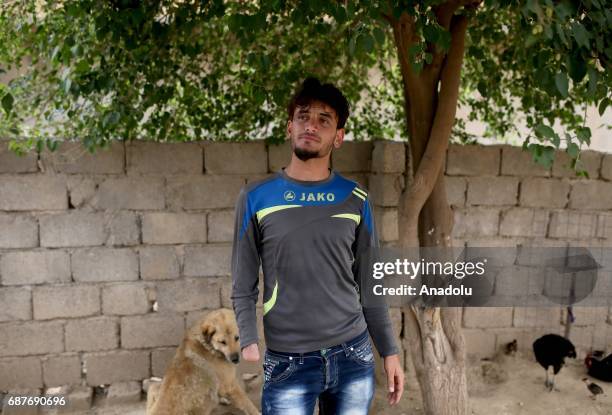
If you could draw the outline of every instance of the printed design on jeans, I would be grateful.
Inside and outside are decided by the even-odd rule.
[[[275,359],[266,354],[264,361],[264,383],[278,382],[283,380],[289,377],[293,371],[294,365],[292,361],[287,361]]]
[[[372,348],[369,340],[368,340],[360,344],[353,346],[351,352],[351,357],[357,362],[361,364],[366,365],[374,364],[374,358]]]

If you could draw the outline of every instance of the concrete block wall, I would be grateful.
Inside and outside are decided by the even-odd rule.
[[[22,389],[39,392],[53,386],[74,385],[77,394],[88,396],[87,389],[99,385],[120,385],[118,395],[133,393],[134,383],[152,376],[162,376],[185,330],[208,310],[231,306],[230,260],[234,221],[234,203],[243,184],[266,176],[288,163],[290,145],[267,146],[262,142],[238,143],[182,143],[116,142],[92,155],[78,143],[64,142],[55,153],[44,151],[18,158],[0,141],[0,387],[0,391]],[[549,172],[534,165],[520,150],[508,146],[474,147],[450,146],[446,167],[449,200],[455,213],[454,243],[493,246],[552,243],[595,242],[610,247],[612,240],[612,156],[586,151],[582,157],[590,179],[574,179],[563,166],[561,156]],[[333,155],[332,166],[368,189],[382,243],[392,244],[398,240],[397,220],[399,196],[405,185],[406,146],[393,142],[347,142]],[[471,355],[488,356],[503,343],[516,338],[527,348],[537,332],[562,330],[562,309],[466,309],[462,319]],[[589,310],[584,321],[577,310],[576,333],[583,347],[608,347],[612,341],[612,310]],[[391,314],[397,337],[405,334],[403,310],[393,307]],[[241,372],[258,372],[261,365],[241,363]]]

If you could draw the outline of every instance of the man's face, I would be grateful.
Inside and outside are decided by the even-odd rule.
[[[336,112],[333,108],[319,101],[313,101],[309,106],[297,106],[294,112],[293,119],[288,121],[287,133],[290,138],[293,151],[300,160],[305,161],[312,158],[319,158],[326,157],[330,154],[333,147],[339,148],[342,142],[344,135],[344,129],[336,129],[338,120]]]

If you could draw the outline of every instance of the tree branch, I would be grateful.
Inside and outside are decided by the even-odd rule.
[[[436,16],[438,24],[446,30],[449,31],[452,18],[459,6],[460,6],[459,1],[448,1],[434,8],[434,12]],[[428,50],[433,54],[432,62],[426,69],[429,80],[433,81],[438,79],[440,70],[443,62],[446,55],[445,51],[436,48],[435,44],[430,44]]]
[[[430,135],[425,152],[415,173],[412,185],[406,194],[402,197],[399,211],[400,223],[404,223],[405,229],[410,230],[418,229],[418,220],[421,209],[429,197],[441,169],[455,117],[459,91],[461,69],[463,60],[465,36],[468,22],[466,16],[454,16],[451,25],[451,33],[452,37],[451,46],[442,69],[441,80],[441,87],[435,115]]]
[[[411,99],[410,103],[415,102],[415,97],[411,94],[418,91],[412,89],[420,84],[417,76],[414,72],[410,64],[410,58],[408,52],[409,48],[415,42],[414,21],[412,16],[405,12],[403,12],[399,19],[391,18],[391,22],[396,46],[398,51],[398,58],[400,65],[402,74],[404,78],[404,89]]]

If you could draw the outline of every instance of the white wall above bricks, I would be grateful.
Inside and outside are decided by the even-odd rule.
[[[185,330],[206,312],[219,307],[231,308],[230,260],[236,198],[244,185],[284,168],[292,157],[290,144],[198,142],[188,143],[117,142],[91,156],[79,143],[65,143],[56,151],[17,157],[0,142],[0,358],[0,379],[0,390],[86,384],[118,383],[127,385],[153,375],[161,377]],[[445,166],[447,193],[454,215],[454,243],[475,246],[565,246],[571,242],[612,247],[612,154],[583,151],[580,163],[590,177],[576,177],[565,154],[559,151],[551,170],[535,165],[522,149],[501,145],[487,147],[450,145]],[[398,241],[398,204],[405,182],[407,148],[403,142],[346,142],[333,154],[331,166],[368,189],[381,242],[392,245]],[[462,321],[470,354],[486,357],[516,337],[522,350],[530,350],[532,339],[547,332],[562,332],[565,315],[561,307],[537,308],[465,308]],[[612,347],[612,307],[575,310],[577,325],[572,337],[580,347]],[[403,310],[391,308],[395,332],[407,335]],[[525,278],[523,261],[514,270],[514,278]],[[240,370],[260,370],[251,365]]]

